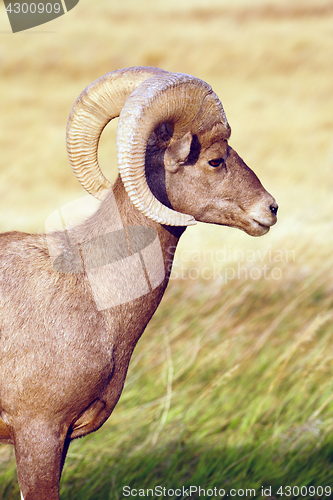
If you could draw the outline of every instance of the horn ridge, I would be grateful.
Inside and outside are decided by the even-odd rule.
[[[221,102],[206,82],[192,76],[181,73],[171,73],[157,68],[147,67],[134,67],[115,71],[105,75],[89,85],[75,101],[68,120],[66,139],[68,156],[73,170],[81,184],[89,193],[98,198],[103,199],[103,191],[111,187],[111,184],[102,173],[98,163],[97,151],[101,133],[109,121],[119,116],[117,132],[117,152],[119,172],[131,201],[144,215],[162,224],[183,226],[197,223],[192,216],[177,212],[163,205],[153,195],[148,186],[145,176],[145,153],[150,133],[160,124],[168,122],[174,124],[173,142],[191,130],[192,135],[210,129],[215,123],[220,122],[229,127]]]
[[[206,128],[211,126],[217,121],[222,121],[227,127],[227,122],[222,105],[216,95],[208,84],[192,76],[184,74],[171,73],[166,75],[157,75],[141,83],[127,99],[120,114],[117,131],[117,146],[118,168],[126,190],[132,202],[144,215],[162,224],[182,226],[191,225],[196,223],[195,219],[190,215],[177,212],[165,206],[157,200],[149,189],[145,176],[145,158],[146,146],[150,135],[159,124],[169,122],[174,123],[174,135],[172,140],[181,137],[190,130],[193,135]],[[207,117],[205,112],[208,107],[210,111]]]
[[[67,125],[66,136],[67,151],[71,166],[80,183],[88,192],[97,198],[101,198],[103,190],[110,188],[111,184],[106,178],[99,167],[97,153],[100,136],[107,123],[118,116],[127,98],[140,83],[154,75],[168,73],[157,68],[147,67],[134,67],[111,72],[98,79],[86,87],[75,102],[70,113]]]

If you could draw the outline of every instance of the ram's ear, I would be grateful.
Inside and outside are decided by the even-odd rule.
[[[169,146],[165,152],[164,161],[165,167],[168,171],[172,172],[176,172],[178,169],[185,161],[189,155],[191,147],[192,140],[192,136],[191,132],[187,132],[184,136],[174,142]]]

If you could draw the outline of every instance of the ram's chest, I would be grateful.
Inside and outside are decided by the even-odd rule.
[[[0,365],[0,402],[3,409],[11,413],[16,411],[16,402],[20,400],[20,406],[26,410],[37,411],[45,410],[54,413],[61,411],[64,406],[68,405],[73,411],[77,411],[91,401],[108,386],[114,369],[112,347],[107,348],[103,345],[98,345],[97,341],[80,343],[72,341],[71,349],[63,342],[44,344],[36,339],[36,345],[29,348],[23,343],[10,346],[7,351],[7,356]]]

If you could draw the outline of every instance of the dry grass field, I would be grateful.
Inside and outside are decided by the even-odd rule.
[[[53,22],[13,35],[2,2],[0,14],[0,230],[43,231],[45,219],[56,208],[84,194],[71,171],[65,150],[65,127],[71,105],[87,84],[113,69],[138,65],[149,65],[196,76],[210,83],[221,99],[233,131],[230,142],[279,202],[279,222],[265,237],[255,239],[234,229],[199,224],[188,229],[181,240],[169,289],[160,308],[134,354],[127,386],[118,408],[100,433],[72,445],[63,482],[62,498],[122,498],[123,484],[184,484],[213,485],[217,480],[238,488],[255,485],[260,499],[260,485],[287,484],[288,479],[302,485],[333,485],[333,344],[333,252],[333,3],[328,0],[130,0],[81,1],[73,10]],[[100,151],[100,166],[111,180],[116,177],[115,123],[104,131]],[[14,464],[9,447],[2,446],[0,498],[17,498]],[[325,498],[317,493],[303,498]]]

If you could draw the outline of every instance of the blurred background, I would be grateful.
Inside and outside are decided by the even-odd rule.
[[[70,168],[64,143],[67,118],[74,100],[88,84],[106,73],[119,68],[140,65],[156,66],[170,71],[188,73],[207,81],[222,101],[232,130],[231,144],[279,203],[278,223],[263,238],[253,238],[235,229],[201,224],[188,228],[178,248],[171,282],[162,305],[138,347],[131,366],[127,387],[113,417],[100,433],[72,445],[65,476],[62,498],[121,498],[122,470],[134,469],[132,483],[172,480],[172,470],[185,471],[178,480],[209,484],[226,470],[223,480],[243,488],[252,481],[257,485],[293,479],[307,485],[331,480],[332,448],[327,444],[333,428],[332,408],[333,206],[333,2],[325,0],[131,0],[82,1],[67,14],[49,23],[12,35],[3,3],[0,9],[0,230],[43,231],[47,216],[62,205],[85,195]],[[111,123],[103,133],[99,154],[101,168],[111,181],[117,176],[115,143],[116,123]],[[102,466],[94,469],[101,483],[89,483],[92,473],[82,476],[87,449]],[[7,447],[3,447],[3,471],[14,466]],[[16,489],[13,479],[5,479],[1,499]],[[213,456],[218,469],[201,467],[201,457]],[[109,446],[99,449],[96,440],[109,440]],[[322,458],[321,472],[309,465]],[[182,455],[178,444],[191,442]],[[146,465],[136,466],[143,453]],[[287,469],[290,462],[300,467]],[[154,454],[159,442],[161,454]],[[271,271],[264,275],[265,264]]]
[[[267,189],[275,196],[280,205],[279,224],[258,245],[278,244],[287,239],[289,247],[305,243],[316,247],[316,253],[332,242],[332,179],[333,166],[332,67],[333,53],[332,26],[333,4],[322,0],[291,1],[239,0],[232,2],[220,0],[167,1],[163,0],[138,2],[127,0],[121,2],[102,0],[92,6],[81,0],[74,10],[50,23],[12,35],[4,5],[0,5],[0,72],[1,97],[0,101],[1,153],[0,187],[1,193],[1,230],[43,230],[45,218],[58,206],[80,195],[80,188],[70,169],[65,150],[65,126],[71,106],[85,86],[104,74],[115,69],[137,65],[151,65],[174,71],[192,74],[210,83],[224,105],[232,130],[231,144],[258,175]],[[202,232],[219,247],[225,239],[238,245],[257,245],[252,239],[235,230],[206,226],[187,230],[183,245],[187,246],[186,238],[194,238],[198,245]],[[111,124],[103,134],[100,151],[100,162],[107,176],[112,179],[116,177],[115,125]]]

